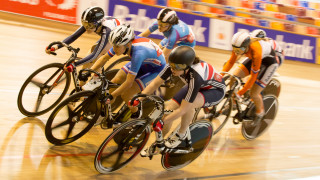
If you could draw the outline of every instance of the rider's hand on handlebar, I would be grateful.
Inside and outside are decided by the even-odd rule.
[[[47,54],[51,54],[54,53],[57,48],[52,46],[50,49],[47,47],[46,47],[45,51]]]

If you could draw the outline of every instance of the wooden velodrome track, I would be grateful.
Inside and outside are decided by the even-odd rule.
[[[213,137],[208,147],[201,156],[185,168],[174,171],[166,171],[161,167],[160,156],[156,156],[151,160],[144,158],[138,157],[126,167],[114,173],[106,175],[99,174],[94,167],[94,156],[101,142],[107,137],[111,130],[103,130],[98,127],[94,127],[82,138],[68,145],[57,147],[47,142],[44,133],[44,127],[50,112],[39,117],[31,118],[26,117],[20,113],[17,107],[17,95],[22,84],[31,73],[43,65],[54,62],[64,62],[68,55],[67,51],[61,50],[57,57],[45,54],[44,49],[51,41],[62,40],[70,34],[76,27],[52,23],[1,13],[0,18],[0,95],[0,179],[153,179],[297,179],[301,178],[320,179],[320,120],[319,116],[320,110],[320,65],[310,64],[290,61],[286,61],[278,71],[282,85],[282,89],[279,100],[280,106],[276,120],[267,133],[254,141],[247,141],[241,136],[241,125],[233,125],[231,120],[223,130]],[[196,51],[202,59],[211,63],[217,70],[221,70],[223,63],[227,60],[229,55],[225,52],[197,46]],[[97,40],[96,36],[85,35],[72,45],[81,48],[80,56],[83,57],[91,45]],[[59,29],[51,28],[48,24],[55,24]]]

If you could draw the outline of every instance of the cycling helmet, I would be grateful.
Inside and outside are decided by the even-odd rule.
[[[98,25],[100,21],[104,16],[104,12],[102,8],[95,6],[94,7],[90,7],[88,8],[82,13],[81,20],[82,25],[87,29],[90,29],[97,28]]]
[[[250,41],[250,35],[248,33],[244,32],[237,32],[237,33],[233,35],[231,42],[233,49],[236,54],[244,54],[247,50],[248,45],[249,47]]]
[[[257,29],[253,31],[252,31],[250,35],[251,37],[256,38],[254,37],[261,38],[265,38],[267,36],[266,33],[263,29]]]
[[[172,50],[169,56],[168,61],[171,68],[178,70],[184,70],[191,66],[193,63],[196,57],[194,49],[188,46],[178,46]]]
[[[159,12],[157,16],[157,20],[159,20],[164,23],[175,24],[177,20],[178,16],[177,18],[176,12],[169,8],[165,8],[163,9]]]
[[[109,38],[109,42],[114,46],[118,46],[125,45],[131,41],[135,36],[134,31],[130,26],[130,25],[123,24],[118,26],[110,32]]]

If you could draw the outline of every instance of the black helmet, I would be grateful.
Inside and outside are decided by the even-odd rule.
[[[168,60],[171,67],[177,70],[182,70],[186,69],[192,65],[196,57],[194,49],[188,46],[178,46],[172,50],[169,56]]]
[[[176,12],[169,8],[165,8],[163,9],[159,12],[157,16],[157,20],[159,20],[164,23],[175,24],[177,20],[178,16],[177,18]]]
[[[94,7],[90,7],[88,8],[82,13],[81,20],[82,25],[87,29],[90,29],[97,28],[98,25],[100,20],[104,17],[104,12],[102,8],[95,6]]]

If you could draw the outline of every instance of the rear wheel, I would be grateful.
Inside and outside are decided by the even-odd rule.
[[[273,95],[277,97],[279,97],[281,89],[281,84],[279,80],[273,77],[268,84],[264,89],[262,92],[263,95],[267,95],[269,94]]]
[[[164,153],[162,156],[161,161],[163,168],[167,170],[173,170],[182,168],[189,164],[194,160],[205,150],[211,139],[213,131],[213,128],[210,122],[203,120],[190,124],[189,129],[190,127],[191,138],[193,150],[192,152],[184,154],[171,152]],[[177,148],[186,146],[185,142],[182,142]]]
[[[252,125],[252,121],[248,121],[244,120],[242,123],[242,135],[248,140],[252,140],[260,136],[270,127],[274,120],[276,116],[278,109],[278,102],[277,98],[273,95],[267,95],[263,97],[264,106],[265,110],[265,116],[263,120],[259,123],[255,125]],[[247,117],[254,117],[255,107],[253,103],[248,112]]]
[[[20,89],[17,101],[18,107],[21,113],[27,116],[38,116],[43,114],[49,111],[57,105],[63,98],[67,92],[70,84],[71,78],[69,73],[63,70],[63,64],[59,63],[53,63],[44,66],[40,68],[30,75],[24,83]]]
[[[127,122],[123,124],[119,127],[114,130],[104,141],[99,148],[96,154],[94,162],[95,167],[98,172],[103,173],[109,173],[118,170],[126,165],[138,155],[146,143],[150,135],[151,131],[149,126],[146,127],[146,120],[133,120]]]
[[[96,95],[93,91],[82,91],[77,93],[70,96],[58,105],[54,110],[50,116],[46,124],[45,131],[46,137],[50,143],[57,145],[62,145],[70,143],[78,139],[90,130],[97,120],[100,115],[100,105]]]

